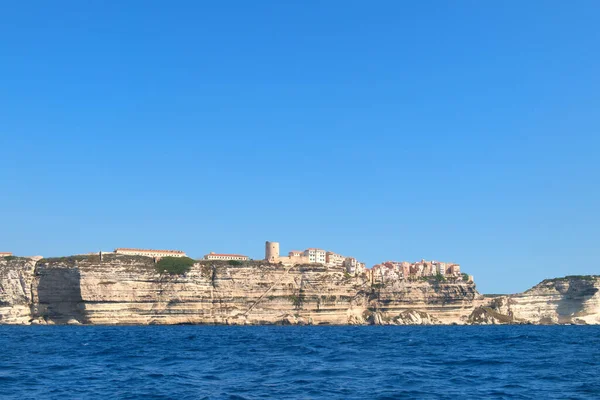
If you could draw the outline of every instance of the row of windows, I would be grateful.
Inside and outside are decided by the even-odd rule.
[[[245,257],[230,257],[215,256],[211,256],[206,258],[207,259],[212,259],[229,260],[246,260],[249,258]]]
[[[182,255],[179,254],[172,254],[154,253],[136,253],[124,252],[120,254],[130,255],[134,255],[151,256],[172,256],[177,257]]]

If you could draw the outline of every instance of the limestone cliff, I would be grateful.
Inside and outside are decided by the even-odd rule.
[[[30,307],[32,303],[32,285],[34,273],[35,261],[30,259],[24,258],[9,257],[7,258],[0,258],[0,323],[7,324],[15,324],[28,323],[31,319],[31,312]]]
[[[425,281],[421,280],[412,281],[400,280],[392,280],[380,285],[374,285],[373,294],[370,298],[369,308],[382,314],[382,320],[403,324],[413,321],[421,324],[448,323],[465,323],[469,315],[475,306],[479,305],[483,298],[477,291],[473,283],[461,282],[440,281],[433,279]]]
[[[384,285],[372,286],[366,275],[349,276],[342,267],[328,267],[318,264],[287,266],[259,261],[246,262],[241,265],[230,265],[226,262],[212,261],[199,261],[184,275],[158,274],[151,258],[109,254],[100,260],[99,256],[80,256],[41,260],[36,264],[28,260],[5,262],[0,276],[5,307],[0,310],[1,323],[23,323],[29,321],[37,323],[128,324],[304,324],[407,324],[427,324],[465,321],[479,295],[472,283],[463,282],[447,283],[418,281],[414,282],[389,282]]]
[[[38,289],[34,297],[34,318],[61,323],[76,320],[82,323],[103,324],[277,324],[346,324],[394,323],[394,318],[409,309],[433,315],[415,319],[413,323],[429,323],[447,320],[457,315],[457,310],[464,308],[464,319],[472,307],[472,300],[479,296],[472,283],[432,285],[426,282],[399,285],[392,283],[375,291],[366,276],[348,276],[343,268],[326,267],[320,264],[286,266],[261,262],[247,262],[237,266],[217,261],[204,261],[196,263],[186,275],[162,275],[157,273],[152,258],[108,255],[101,262],[97,256],[46,261],[42,260],[37,266],[34,286]]]
[[[487,304],[476,310],[469,318],[469,323],[522,323],[545,324],[600,324],[600,276],[569,276],[562,278],[545,280],[523,293],[514,295],[495,297],[488,300]]]
[[[163,324],[393,324],[540,323],[600,323],[598,288],[600,284],[598,277],[569,278],[545,281],[525,293],[488,299],[480,295],[472,282],[435,280],[390,280],[372,285],[367,275],[349,276],[344,269],[317,264],[288,266],[255,261],[234,265],[219,261],[203,261],[195,263],[189,272],[182,275],[158,274],[152,258],[110,254],[100,260],[99,256],[80,256],[41,260],[36,263],[29,259],[0,259],[0,323]]]

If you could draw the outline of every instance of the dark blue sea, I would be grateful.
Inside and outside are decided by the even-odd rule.
[[[361,327],[300,327],[158,326],[134,327],[70,326],[0,326],[0,398],[5,399],[395,399],[409,398],[428,399],[475,399],[488,398],[533,399],[600,399],[600,326],[462,326],[428,327],[373,326]]]

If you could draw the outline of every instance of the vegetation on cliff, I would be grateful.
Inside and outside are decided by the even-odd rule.
[[[174,275],[181,275],[187,273],[195,263],[193,259],[186,257],[162,257],[156,264],[156,268],[159,273],[166,273]]]
[[[61,264],[70,267],[74,267],[78,263],[83,261],[88,262],[99,262],[101,258],[97,255],[71,255],[73,256],[59,257],[54,257],[44,258],[40,259],[37,263],[38,265],[49,264]]]
[[[446,277],[441,274],[438,273],[438,274],[428,276],[424,276],[420,277],[421,280],[429,282],[431,281],[436,282],[444,282],[447,280]]]
[[[577,280],[592,281],[596,279],[600,278],[600,275],[569,275],[569,276],[547,279],[543,280],[540,284],[544,284],[558,282],[574,280]]]

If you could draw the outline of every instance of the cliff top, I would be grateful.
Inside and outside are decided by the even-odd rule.
[[[596,275],[573,275],[569,276],[561,277],[558,278],[546,279],[519,295],[542,294],[547,294],[558,293],[563,294],[572,293],[586,294],[593,295],[597,292],[600,285],[600,276]]]
[[[543,280],[539,285],[544,284],[551,283],[568,281],[575,280],[581,280],[590,281],[598,279],[600,279],[600,275],[569,275],[569,276],[547,279]]]

